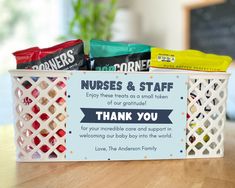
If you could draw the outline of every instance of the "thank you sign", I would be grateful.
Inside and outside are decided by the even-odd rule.
[[[160,159],[185,158],[185,137],[187,97],[187,76],[178,74],[136,73],[104,72],[87,72],[80,71],[74,72],[68,80],[67,91],[67,104],[68,118],[66,127],[67,133],[66,143],[67,147],[67,151],[66,156],[68,160],[131,160],[154,159]]]

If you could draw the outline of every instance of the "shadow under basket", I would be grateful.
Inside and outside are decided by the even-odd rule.
[[[18,70],[10,71],[12,82],[12,90],[14,102],[15,134],[16,152],[17,161],[27,162],[60,161],[66,161],[66,120],[68,115],[66,109],[66,91],[67,81],[70,76],[71,71],[40,71]],[[204,158],[223,157],[224,153],[224,129],[226,109],[227,85],[229,74],[225,73],[191,73],[182,73],[188,75],[187,117],[186,138],[186,158]],[[168,74],[167,72],[163,73],[160,74]]]

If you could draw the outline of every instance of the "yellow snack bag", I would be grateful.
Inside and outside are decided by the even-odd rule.
[[[224,56],[212,54],[208,54],[195,50],[189,50],[179,51],[169,50],[158,48],[151,48],[151,56],[150,67],[163,68],[170,69],[174,69],[195,70],[199,71],[216,72],[225,72],[229,66],[232,61],[232,58],[228,56]]]

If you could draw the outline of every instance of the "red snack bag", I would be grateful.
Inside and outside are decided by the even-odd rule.
[[[16,57],[17,65],[17,69],[24,69],[45,70],[78,70],[85,65],[84,54],[83,41],[78,39],[79,40],[73,40],[62,43],[48,48],[40,49],[36,47],[27,49],[25,50],[15,52],[12,54]]]
[[[35,62],[35,64],[38,63],[39,59],[40,48],[38,47],[31,47],[33,48],[29,48],[24,50],[14,52],[13,55],[15,56],[17,63],[17,69],[19,69],[23,67],[25,68],[23,69],[32,69],[32,65],[31,65],[32,63],[30,62]]]

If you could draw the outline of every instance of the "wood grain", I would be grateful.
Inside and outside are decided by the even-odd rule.
[[[226,125],[225,144],[225,158],[209,159],[168,160],[150,161],[100,162],[78,162],[56,163],[15,163],[15,149],[13,139],[13,126],[6,126],[0,127],[0,188],[15,187],[33,188],[43,187],[41,188],[49,187],[51,188],[56,187],[60,188],[69,187],[82,187],[118,188],[122,187],[133,188],[149,188],[158,187],[162,188],[166,187],[183,188],[181,187],[204,188],[224,188],[235,188],[235,123],[228,122]]]

